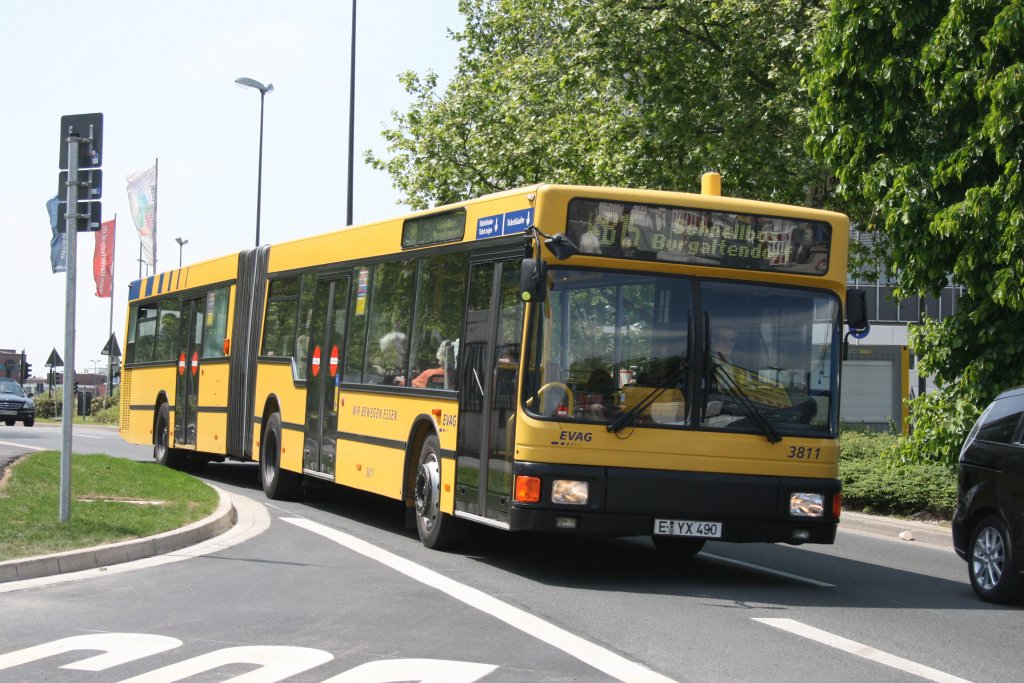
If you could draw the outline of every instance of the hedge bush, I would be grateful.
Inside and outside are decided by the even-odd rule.
[[[890,434],[874,434],[845,430],[841,435],[841,453],[838,474],[843,486],[843,503],[845,508],[872,513],[914,517],[950,519],[956,506],[957,471],[944,463],[928,462],[907,462],[899,456],[906,437]]]

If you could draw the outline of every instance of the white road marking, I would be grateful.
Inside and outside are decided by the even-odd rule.
[[[0,670],[3,670],[63,653],[81,650],[100,650],[104,653],[64,665],[60,668],[98,672],[122,664],[180,647],[183,643],[175,638],[157,635],[126,633],[102,633],[74,636],[5,654],[0,656]]]
[[[53,450],[51,449],[43,448],[12,442],[0,441],[0,445],[5,446],[9,446],[18,448],[22,448],[34,451],[40,451]]]
[[[964,679],[842,637],[807,625],[791,619],[781,618],[754,618],[753,620],[867,659],[929,680],[941,683],[970,683]]]
[[[624,682],[673,683],[673,679],[668,678],[571,633],[482,592],[446,577],[436,572],[348,534],[302,518],[281,518],[283,520],[322,536],[444,593],[560,650],[586,664]]]
[[[709,558],[723,562],[756,570],[762,572],[795,580],[807,583],[821,587],[836,587],[833,584],[805,577],[758,565],[734,559],[706,553],[701,553],[701,557]]]
[[[291,646],[239,646],[219,650],[176,663],[123,680],[121,683],[174,683],[231,664],[256,664],[259,668],[229,680],[251,683],[275,683],[303,672],[330,661],[334,658],[332,653],[317,649]]]

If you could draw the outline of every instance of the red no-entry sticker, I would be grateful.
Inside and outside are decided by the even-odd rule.
[[[320,369],[321,354],[321,350],[319,346],[315,346],[312,354],[311,361],[311,369],[313,377],[318,377]]]
[[[339,350],[337,345],[334,345],[331,350],[331,353],[329,363],[329,368],[331,377],[335,377],[337,373],[338,369],[339,359]]]

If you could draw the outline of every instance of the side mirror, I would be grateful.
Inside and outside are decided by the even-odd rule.
[[[524,302],[532,302],[539,303],[545,301],[547,290],[547,267],[543,259],[525,258],[521,264],[521,297]]]
[[[548,250],[559,260],[565,260],[578,253],[578,247],[563,233],[559,233],[551,237],[546,239],[544,243]]]
[[[852,336],[857,339],[863,338],[869,333],[870,325],[867,314],[866,291],[848,287],[846,299],[846,315],[849,332],[844,336],[842,348],[842,358],[845,362],[848,358],[849,343],[848,338]]]

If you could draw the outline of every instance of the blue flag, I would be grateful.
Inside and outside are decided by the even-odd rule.
[[[50,256],[52,271],[53,273],[66,272],[66,252],[67,246],[66,237],[66,233],[59,232],[57,227],[58,215],[58,196],[54,195],[51,199],[47,200],[46,205],[48,211],[52,236],[50,246],[51,251]]]

